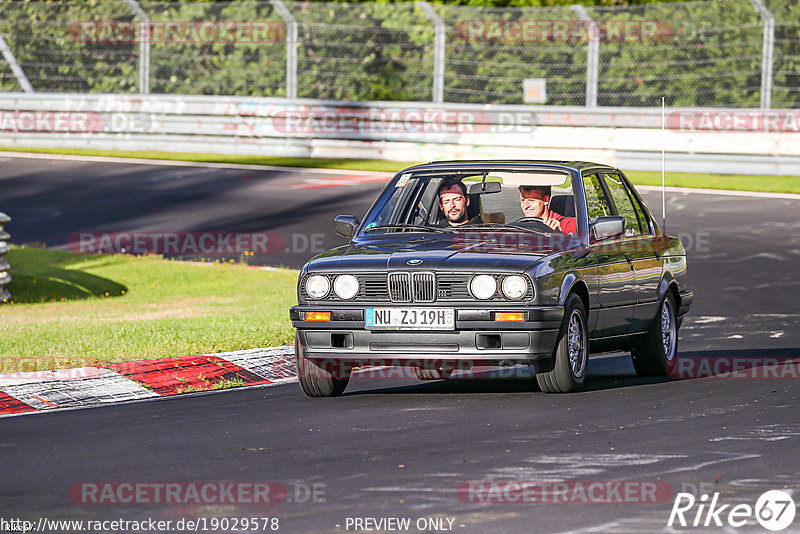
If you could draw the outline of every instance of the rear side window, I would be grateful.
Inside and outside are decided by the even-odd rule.
[[[591,174],[583,177],[583,182],[586,200],[588,218],[590,223],[594,221],[597,217],[601,216],[612,215],[611,209],[597,175]]]
[[[623,183],[623,184],[630,197],[632,202],[638,218],[639,218],[640,224],[642,230],[642,234],[651,234],[650,223],[647,215],[644,209],[641,204],[631,190],[629,184]]]
[[[642,227],[639,216],[635,208],[630,195],[623,183],[620,176],[612,174],[603,174],[604,179],[614,204],[617,209],[617,214],[624,217],[626,221],[626,236],[634,236],[642,234]]]

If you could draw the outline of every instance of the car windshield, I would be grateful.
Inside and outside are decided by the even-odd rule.
[[[493,231],[546,231],[574,233],[575,223],[575,205],[571,177],[563,171],[537,171],[479,170],[472,173],[447,173],[426,171],[404,173],[384,192],[362,226],[362,234],[398,232],[443,232],[473,231],[479,228],[487,228]],[[546,227],[541,220],[551,223]]]

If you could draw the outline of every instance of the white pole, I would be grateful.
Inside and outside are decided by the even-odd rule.
[[[434,26],[434,65],[433,80],[432,101],[438,104],[443,103],[443,96],[445,71],[446,35],[446,25],[439,15],[435,12],[431,5],[424,1],[421,1],[416,3]]]
[[[774,47],[774,37],[775,21],[773,16],[769,10],[761,0],[749,0],[764,21],[762,52],[761,91],[761,99],[760,103],[761,109],[770,109],[771,105],[773,63]]]
[[[298,24],[296,20],[284,3],[280,0],[270,0],[273,7],[284,22],[286,29],[286,90],[288,99],[297,99],[297,59],[298,37]]]
[[[662,227],[662,232],[666,235],[666,213],[665,190],[665,97],[662,95],[662,132],[661,139],[662,143],[661,158],[662,184],[662,216],[663,220]]]

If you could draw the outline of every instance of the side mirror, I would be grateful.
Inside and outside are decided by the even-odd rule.
[[[334,229],[336,233],[351,240],[355,233],[355,229],[359,226],[359,220],[356,216],[350,215],[338,215],[334,220]]]
[[[501,184],[498,182],[484,182],[482,183],[474,183],[469,187],[468,194],[472,195],[477,194],[484,194],[497,193],[501,191]]]
[[[599,216],[591,226],[591,230],[594,240],[602,240],[617,237],[625,233],[625,218],[621,216]]]

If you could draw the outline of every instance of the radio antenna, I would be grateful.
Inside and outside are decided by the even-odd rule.
[[[666,235],[666,219],[667,221],[666,213],[665,190],[665,97],[662,95],[662,114],[662,127],[661,144],[662,144],[661,157],[662,190],[662,216],[663,220],[662,225],[662,232]]]

